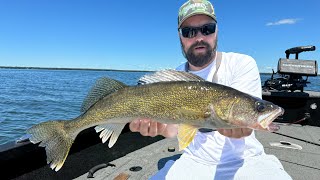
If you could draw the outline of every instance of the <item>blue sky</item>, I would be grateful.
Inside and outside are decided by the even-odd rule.
[[[183,4],[184,0],[165,0],[153,1],[149,0],[129,1],[83,0],[0,0],[0,66],[25,66],[48,67],[93,68],[100,68],[132,70],[156,70],[176,67],[185,60],[181,53],[180,45],[177,32],[177,13],[179,7]],[[218,47],[219,51],[246,53],[256,59],[260,72],[271,72],[271,68],[275,68],[279,58],[285,56],[284,51],[288,48],[303,45],[315,45],[319,50],[320,46],[320,0],[306,0],[302,1],[294,0],[212,0],[218,20],[219,30],[219,35]],[[300,59],[320,59],[320,50],[312,52],[302,53]]]

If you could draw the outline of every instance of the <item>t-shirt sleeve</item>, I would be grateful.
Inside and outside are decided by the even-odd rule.
[[[238,90],[256,97],[261,98],[262,98],[262,94],[261,83],[260,74],[257,65],[255,61],[252,57],[245,55],[241,55],[243,56],[239,56],[239,58],[236,62],[236,64],[232,73],[233,78],[230,86]]]

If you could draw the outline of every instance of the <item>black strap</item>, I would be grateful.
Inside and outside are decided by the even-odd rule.
[[[217,52],[216,59],[215,58],[216,62],[216,69],[212,79],[212,82],[217,82],[218,80],[218,78],[217,73],[221,63],[222,57],[222,53],[221,52]]]

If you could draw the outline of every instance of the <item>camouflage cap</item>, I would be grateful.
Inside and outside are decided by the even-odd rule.
[[[181,24],[188,18],[194,15],[201,14],[207,15],[211,17],[216,21],[216,17],[214,11],[213,5],[207,0],[189,0],[181,6],[179,10],[178,19],[178,26],[180,29]]]

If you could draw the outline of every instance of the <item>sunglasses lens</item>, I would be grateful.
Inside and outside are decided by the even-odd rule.
[[[192,38],[196,36],[198,31],[199,30],[200,30],[202,34],[206,36],[211,34],[214,33],[215,33],[216,28],[216,24],[212,23],[213,24],[208,24],[204,25],[201,27],[185,27],[180,29],[180,33],[181,33],[183,37],[188,38]]]
[[[195,36],[197,32],[197,30],[193,28],[187,27],[183,28],[182,27],[181,32],[182,36],[186,38],[191,38]]]
[[[208,25],[204,25],[201,30],[201,33],[204,35],[208,35],[214,33],[215,33],[216,25],[214,24],[206,24]]]

